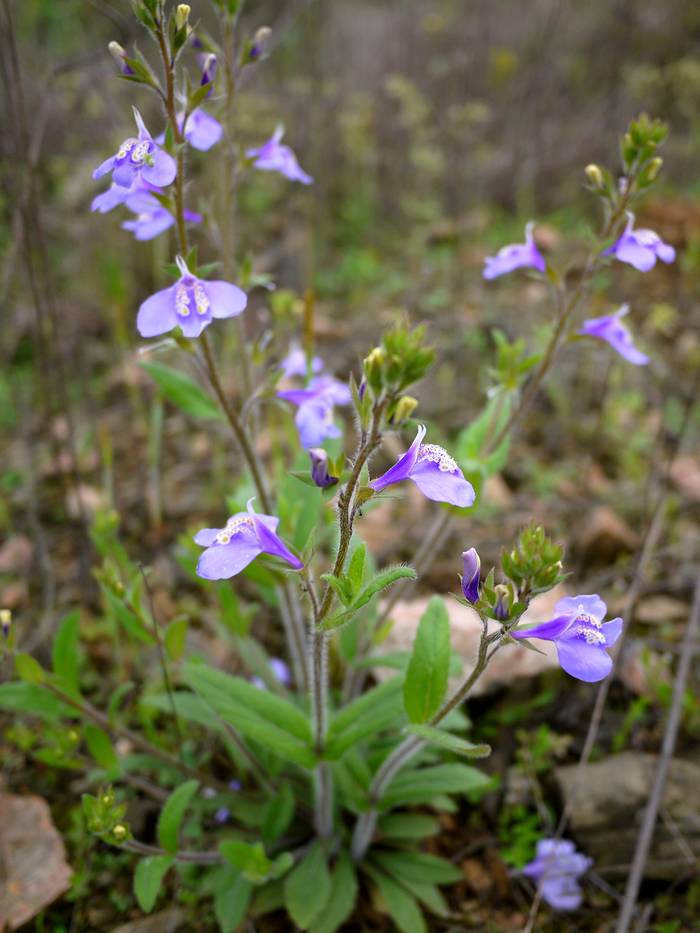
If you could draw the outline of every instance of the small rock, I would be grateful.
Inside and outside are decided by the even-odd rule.
[[[556,768],[555,775],[560,787],[564,803],[570,814],[570,829],[581,850],[594,859],[598,870],[609,868],[612,875],[626,876],[632,859],[645,806],[654,777],[658,761],[655,755],[627,751],[584,766],[572,765]],[[697,860],[700,856],[700,765],[685,759],[673,758],[670,764],[662,805],[666,820],[659,819],[645,871],[645,877],[656,880],[675,880],[685,866],[694,868],[697,863],[689,858],[688,846]],[[683,848],[678,842],[681,837],[684,841]]]
[[[558,666],[556,648],[552,642],[538,641],[537,646],[544,654],[516,645],[508,645],[497,653],[472,690],[472,696],[481,696],[507,685],[519,677],[533,677],[544,671]],[[481,624],[478,614],[472,609],[464,606],[445,596],[444,603],[449,617],[453,650],[463,659],[466,668],[473,663],[477,651],[481,633]],[[411,650],[418,624],[431,598],[427,596],[405,601],[398,601],[391,613],[394,625],[381,646],[381,653]],[[560,585],[551,591],[535,598],[522,618],[524,623],[540,623],[552,617],[554,604],[567,594]],[[385,680],[394,675],[395,671],[384,668],[374,668],[373,673],[378,680]]]
[[[67,862],[64,845],[52,821],[48,805],[44,799],[37,796],[0,794],[0,923],[6,922],[12,931],[29,921],[69,889],[72,870]]]

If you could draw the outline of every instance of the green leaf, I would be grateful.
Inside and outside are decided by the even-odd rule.
[[[373,859],[380,863],[384,869],[402,881],[435,884],[452,884],[463,879],[463,875],[460,869],[447,860],[422,852],[405,851],[373,850]]]
[[[383,730],[401,723],[402,717],[401,698],[401,678],[395,677],[390,680],[373,688],[346,706],[332,719],[327,737],[325,757],[331,760],[339,758],[348,749],[369,736],[374,736]]]
[[[164,877],[175,860],[171,855],[158,855],[141,859],[137,865],[134,876],[134,894],[142,910],[146,913],[150,913],[154,906]]]
[[[52,664],[54,673],[61,679],[62,683],[71,693],[79,694],[79,668],[78,664],[79,658],[78,643],[80,620],[80,613],[76,611],[66,616],[61,623],[54,638],[52,648]]]
[[[427,927],[421,910],[414,898],[398,883],[371,865],[365,864],[364,869],[375,883],[384,912],[390,916],[401,933],[427,933]]]
[[[112,743],[107,733],[93,724],[89,723],[84,726],[84,736],[86,744],[90,753],[99,766],[110,772],[120,772],[120,762]]]
[[[79,718],[79,712],[61,701],[46,689],[34,684],[25,682],[0,683],[0,709],[12,713],[27,714],[52,722],[67,719],[74,719]]]
[[[181,617],[173,620],[166,629],[164,638],[166,650],[169,658],[174,661],[180,660],[184,653],[189,619],[186,617]]]
[[[158,837],[160,845],[169,852],[177,851],[179,830],[186,811],[192,798],[199,787],[199,783],[195,778],[182,784],[171,793],[162,809],[158,821]]]
[[[260,690],[241,678],[231,676],[203,665],[189,662],[182,667],[185,680],[205,702],[209,704],[221,718],[235,727],[240,734],[265,746],[280,757],[311,769],[316,763],[316,756],[313,751],[310,723],[304,713],[285,699],[274,694],[270,691]]]
[[[38,685],[44,681],[46,677],[46,673],[38,661],[32,656],[26,653],[17,653],[14,657],[16,673],[20,679],[26,683],[34,685]],[[26,710],[26,712],[31,712],[31,710]]]
[[[206,419],[223,419],[222,412],[212,398],[208,395],[189,377],[161,363],[150,361],[141,364],[157,384],[166,399],[186,413],[194,417]]]
[[[348,607],[328,617],[323,624],[324,629],[328,630],[338,627],[348,620],[351,616],[370,601],[376,595],[396,582],[401,579],[416,579],[416,572],[413,568],[406,566],[394,566],[381,571],[361,589],[358,595],[354,597]]]
[[[261,828],[261,835],[263,843],[268,846],[277,841],[288,828],[294,816],[295,802],[293,793],[288,784],[282,784],[278,792],[268,803],[265,807],[263,821]]]
[[[361,587],[363,578],[366,554],[366,545],[362,542],[355,547],[350,560],[348,568],[348,576],[351,582],[354,591],[358,591]]]
[[[489,756],[492,748],[487,744],[474,744],[442,729],[422,724],[412,724],[406,727],[407,731],[424,739],[430,744],[470,758],[484,758]]]
[[[219,850],[225,859],[232,865],[241,871],[244,878],[254,884],[260,884],[272,878],[277,878],[289,871],[293,863],[293,856],[287,852],[281,854],[271,861],[266,854],[262,842],[252,844],[239,840],[233,839],[222,842],[219,846]]]
[[[215,891],[214,904],[215,914],[221,933],[233,933],[245,917],[251,898],[253,887],[239,872],[232,868],[227,867],[221,874],[221,878]]]
[[[438,710],[447,692],[450,660],[450,632],[448,615],[443,601],[435,595],[431,600],[420,621],[414,642],[413,650],[405,678],[403,692],[405,710],[410,720],[418,723],[427,722]]]
[[[332,889],[331,878],[326,862],[326,858],[320,843],[316,843],[296,866],[286,879],[284,887],[286,909],[294,922],[302,929],[306,929],[321,915],[329,901]]]
[[[407,840],[411,841],[421,839],[438,834],[440,830],[440,822],[434,817],[426,814],[412,813],[387,814],[379,820],[378,827],[381,837],[387,839],[399,841]]]
[[[354,908],[358,891],[358,885],[354,866],[351,859],[347,853],[342,851],[331,874],[331,887],[327,905],[320,916],[309,927],[310,933],[334,933],[350,916]]]
[[[401,805],[431,803],[436,796],[465,793],[487,787],[490,783],[489,777],[474,767],[460,763],[447,763],[415,770],[403,771],[394,778],[383,796],[381,803],[383,810]]]

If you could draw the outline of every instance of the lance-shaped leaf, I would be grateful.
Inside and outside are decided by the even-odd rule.
[[[412,724],[406,727],[406,731],[423,738],[427,743],[469,758],[484,758],[489,756],[492,748],[487,744],[474,744],[443,729],[423,724]]]
[[[403,693],[405,710],[410,720],[415,723],[427,722],[438,710],[447,692],[450,661],[450,635],[448,614],[440,597],[433,597],[420,621],[414,642],[413,651],[406,673]]]

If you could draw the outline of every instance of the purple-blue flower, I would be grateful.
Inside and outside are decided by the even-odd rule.
[[[132,197],[146,193],[161,193],[161,189],[147,183],[138,175],[130,187],[125,187],[114,183],[105,191],[95,196],[91,203],[92,212],[106,213],[118,206],[125,203]]]
[[[586,320],[578,333],[585,336],[590,336],[604,340],[619,354],[629,362],[635,365],[645,365],[649,363],[649,357],[635,347],[629,330],[621,320],[629,311],[629,304],[624,304],[613,314]]]
[[[294,153],[291,148],[281,143],[284,130],[280,125],[275,131],[270,139],[265,142],[261,147],[247,150],[246,155],[253,160],[254,167],[261,170],[274,171],[284,175],[287,179],[307,185],[313,183],[313,178],[301,169]]]
[[[121,144],[117,153],[106,160],[93,172],[93,178],[97,179],[111,171],[114,184],[124,187],[130,188],[138,178],[157,187],[166,187],[174,181],[177,171],[176,161],[155,142],[146,128],[139,112],[133,107],[139,137],[130,137]]]
[[[461,579],[461,583],[463,594],[466,600],[471,603],[475,603],[479,601],[480,587],[480,558],[475,548],[470,548],[462,554],[464,571]]]
[[[247,512],[240,512],[230,518],[223,529],[202,529],[193,537],[196,543],[206,548],[199,559],[196,570],[200,577],[211,580],[228,579],[238,574],[258,556],[263,553],[278,557],[298,571],[304,565],[289,549],[276,532],[279,522],[277,517],[254,513],[251,499],[247,506]]]
[[[122,228],[133,232],[135,239],[141,241],[150,240],[171,227],[175,222],[175,216],[166,208],[148,191],[143,191],[129,197],[126,201],[126,206],[136,215],[133,219],[122,222]],[[185,220],[191,223],[199,223],[203,220],[201,214],[185,210],[184,214]]]
[[[289,666],[280,658],[273,657],[268,659],[269,665],[276,680],[285,687],[291,685],[291,672]],[[258,676],[251,677],[251,684],[260,689],[267,689],[265,682]]]
[[[538,638],[554,642],[561,667],[570,675],[580,680],[591,683],[604,679],[612,669],[612,660],[607,651],[618,639],[622,630],[623,620],[619,617],[603,623],[608,608],[598,594],[566,597],[558,601],[554,608],[555,618],[529,628],[517,629],[510,632],[511,637],[518,639],[527,638]]]
[[[241,313],[247,305],[247,296],[239,287],[224,281],[202,280],[191,274],[184,260],[179,256],[175,259],[182,276],[175,284],[154,294],[141,304],[137,317],[137,328],[142,337],[151,337],[165,333],[179,325],[186,338],[198,337],[213,319],[233,317]]]
[[[627,212],[628,221],[625,229],[617,241],[602,254],[611,255],[621,261],[629,264],[639,271],[644,272],[651,270],[655,265],[658,259],[668,264],[675,260],[675,249],[669,244],[663,242],[657,233],[648,229],[634,229],[635,218],[633,213]]]
[[[333,420],[334,406],[348,404],[351,400],[351,393],[347,385],[328,375],[314,377],[307,388],[281,391],[277,393],[279,398],[289,401],[298,406],[295,421],[303,448],[319,447],[325,439],[339,437],[342,433]]]
[[[502,247],[495,256],[486,257],[483,275],[485,279],[490,280],[513,271],[519,268],[534,268],[541,272],[546,272],[546,262],[535,244],[533,234],[534,222],[529,222],[525,228],[525,242],[521,244],[512,244]]]
[[[302,347],[297,343],[292,343],[286,356],[280,364],[284,377],[289,378],[296,376],[304,378],[307,376],[307,359],[306,354]],[[320,357],[313,356],[311,362],[311,370],[313,374],[317,374],[321,372],[324,364]]]
[[[206,151],[219,142],[223,134],[223,129],[221,123],[201,108],[196,108],[188,117],[184,129],[184,138],[194,148],[200,151]],[[179,114],[178,121],[182,132],[182,121],[185,114]]]
[[[453,459],[442,447],[432,444],[422,444],[427,429],[421,425],[411,446],[389,470],[368,485],[376,491],[380,491],[390,485],[407,480],[413,481],[427,498],[463,508],[471,506],[475,499],[475,491]]]
[[[580,906],[582,899],[582,892],[577,880],[592,866],[593,860],[577,852],[574,843],[568,840],[543,839],[537,842],[536,858],[523,868],[522,873],[536,882],[545,901],[556,910],[574,910]]]
[[[339,477],[330,475],[328,464],[328,453],[322,448],[310,448],[309,453],[311,464],[311,473],[312,479],[316,486],[323,488],[327,488],[338,483]]]

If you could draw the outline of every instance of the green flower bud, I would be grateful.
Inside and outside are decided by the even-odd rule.
[[[593,163],[591,163],[585,167],[585,174],[592,185],[597,188],[602,188],[604,179],[602,172],[599,166]]]
[[[663,164],[663,159],[660,157],[654,157],[650,162],[647,171],[647,180],[650,182],[656,179],[660,171]]]
[[[395,424],[399,424],[410,417],[418,405],[418,400],[411,396],[406,395],[401,397],[397,402],[393,415],[392,420]]]
[[[126,827],[122,824],[116,824],[112,830],[112,834],[113,838],[117,841],[124,841],[128,836],[128,831]]]
[[[178,30],[183,28],[188,22],[191,9],[190,4],[179,4],[176,9],[175,18]]]

